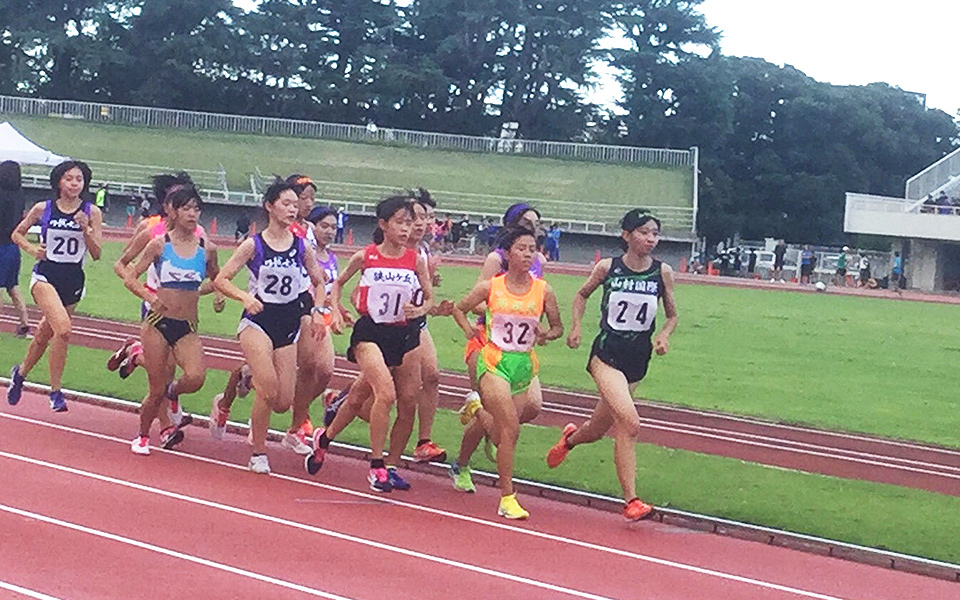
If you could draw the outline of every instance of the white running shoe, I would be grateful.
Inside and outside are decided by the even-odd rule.
[[[304,439],[299,432],[287,432],[280,444],[285,448],[291,450],[297,454],[303,456],[311,455],[315,452],[311,446],[306,444]]]
[[[248,395],[252,388],[252,375],[248,365],[244,364],[241,368],[240,380],[238,381],[236,393],[237,396],[243,398]]]
[[[269,474],[271,472],[268,459],[266,454],[259,455],[252,455],[248,464],[249,469],[253,472],[259,474]]]
[[[131,450],[134,454],[146,456],[146,455],[150,455],[149,438],[142,436],[138,436],[131,441]]]
[[[219,403],[223,397],[223,392],[216,395],[213,399],[210,416],[209,430],[212,437],[217,440],[222,440],[225,433],[227,420],[229,417],[229,412],[221,410]]]

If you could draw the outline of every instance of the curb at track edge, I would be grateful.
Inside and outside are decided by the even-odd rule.
[[[960,582],[960,565],[772,528],[675,509],[657,507],[652,519],[663,524],[766,544],[950,581]],[[621,513],[623,501],[619,498],[521,479],[515,479],[515,486],[525,494],[613,513]],[[138,412],[140,403],[79,391],[63,389],[69,399],[110,409],[133,413]],[[417,472],[447,478],[447,465],[438,463],[417,463],[405,456],[404,468]],[[369,449],[333,441],[336,454],[366,461]],[[493,487],[497,485],[497,474],[476,470],[472,472],[477,483]],[[230,421],[226,430],[234,434],[246,436],[248,425]],[[206,428],[210,420],[205,415],[194,415],[193,427]],[[49,393],[50,387],[42,384],[26,383],[26,388],[36,392]],[[269,430],[268,440],[279,444],[284,432]],[[9,378],[0,377],[0,384],[9,385]]]

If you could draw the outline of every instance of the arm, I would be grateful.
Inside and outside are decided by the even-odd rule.
[[[76,214],[74,219],[83,229],[84,238],[87,249],[91,256],[95,261],[100,259],[102,251],[102,211],[97,207],[92,205],[90,216],[81,211]]]
[[[11,240],[20,248],[24,251],[33,256],[38,260],[43,260],[45,257],[46,249],[42,242],[36,245],[29,242],[26,236],[29,230],[42,216],[45,205],[44,201],[34,205],[11,234]]]
[[[542,333],[538,331],[538,344],[542,345],[549,341],[557,339],[563,335],[563,326],[557,301],[555,294],[551,286],[548,283],[546,286],[544,302],[544,310],[550,327],[547,331]]]
[[[612,263],[612,259],[603,259],[596,264],[587,280],[574,297],[573,302],[571,330],[567,339],[567,345],[571,348],[578,348],[581,342],[581,328],[582,318],[585,311],[587,301],[592,294],[601,284],[609,272]]]
[[[364,257],[364,251],[360,250],[351,256],[347,266],[334,283],[331,290],[330,298],[330,302],[333,307],[339,307],[341,295],[343,288],[358,271],[362,268]],[[343,316],[340,310],[334,310],[332,319],[331,328],[334,332],[338,334],[342,333],[344,321]]]
[[[428,314],[433,307],[433,301],[432,280],[429,273],[428,265],[422,256],[417,256],[416,273],[419,280],[423,295],[423,301],[421,306],[416,307],[409,303],[403,307],[405,315],[408,320],[417,318]]]
[[[125,247],[120,256],[114,265],[114,271],[122,280],[124,269],[144,250],[151,239],[150,232],[145,230],[145,228],[141,228],[128,243]]]
[[[471,291],[452,308],[452,315],[458,326],[463,330],[468,340],[477,335],[477,331],[473,324],[471,324],[466,314],[482,303],[484,303],[489,296],[491,283],[488,279],[477,283]]]
[[[324,321],[324,313],[329,312],[326,308],[325,279],[325,275],[318,263],[315,250],[312,246],[306,245],[305,266],[314,288],[314,293],[313,297],[314,303],[313,307],[311,311],[312,331],[313,335],[316,340],[321,340],[326,332],[326,327]]]
[[[135,265],[126,264],[119,267],[119,274],[126,288],[144,301],[150,304],[153,309],[162,314],[164,309],[158,302],[156,294],[146,288],[139,278],[161,254],[164,242],[162,238],[153,240],[145,247],[143,252]]]
[[[206,237],[204,239],[206,250],[206,279],[201,285],[199,289],[200,295],[206,295],[215,292],[214,305],[215,312],[219,312],[223,310],[224,300],[223,295],[215,290],[214,282],[220,270],[218,259],[217,248]]]
[[[219,292],[229,298],[242,302],[245,310],[251,314],[256,314],[262,311],[263,307],[262,303],[251,294],[238,288],[231,281],[243,266],[254,256],[254,239],[247,239],[236,250],[214,279],[214,288]]]
[[[491,252],[486,257],[477,280],[477,283],[484,281],[488,281],[494,277],[500,272],[501,266],[501,257],[496,252]],[[485,308],[485,301],[472,308],[475,315],[483,315]]]
[[[661,269],[661,274],[664,286],[662,300],[666,321],[654,340],[654,349],[658,355],[665,355],[669,349],[669,337],[675,329],[677,324],[677,312],[674,294],[674,277],[672,268],[666,264],[662,264]]]

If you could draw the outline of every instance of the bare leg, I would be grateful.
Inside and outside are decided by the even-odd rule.
[[[313,401],[319,394],[317,387],[319,367],[319,354],[317,344],[311,334],[311,317],[301,317],[300,336],[297,345],[297,366],[295,391],[291,421],[288,431],[296,433],[309,417],[309,408]]]
[[[439,372],[436,348],[432,336],[428,329],[421,330],[420,340],[422,393],[418,397],[417,407],[419,440],[426,440],[431,438],[434,421],[439,401]]]
[[[54,391],[61,389],[63,371],[65,366],[68,345],[71,328],[70,316],[75,306],[67,307],[63,306],[55,289],[51,284],[44,282],[38,282],[32,286],[32,293],[35,301],[40,308],[44,316],[41,325],[45,324],[44,336],[35,336],[28,350],[27,355],[20,369],[21,374],[25,377],[32,369],[43,355],[48,343],[50,347],[49,368],[51,387]]]
[[[143,400],[140,411],[140,436],[148,438],[153,421],[157,418],[169,381],[167,363],[170,348],[160,332],[146,321],[142,325],[141,338],[144,355],[146,359],[145,366],[149,387],[147,396]]]
[[[502,497],[514,494],[513,482],[514,458],[516,446],[519,434],[519,420],[515,404],[510,392],[510,384],[505,380],[493,374],[487,373],[480,378],[481,397],[484,405],[493,416],[496,426],[500,433],[500,442],[497,454],[497,467],[499,478],[499,485]]]
[[[396,400],[396,392],[392,375],[385,363],[379,348],[372,342],[360,342],[354,349],[354,354],[361,371],[367,380],[373,391],[374,401],[370,416],[370,431],[371,459],[382,459],[389,425],[390,413],[391,408]]]
[[[412,434],[417,407],[417,397],[421,389],[421,356],[422,348],[418,348],[406,354],[401,366],[393,368],[393,374],[397,396],[397,414],[390,435],[389,451],[386,464],[395,466],[399,465],[403,452],[407,445]]]
[[[21,294],[20,294],[18,285],[7,289],[12,303],[18,314],[20,325],[24,327],[28,325],[28,314],[26,305]]]

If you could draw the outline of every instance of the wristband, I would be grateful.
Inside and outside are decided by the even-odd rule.
[[[315,306],[311,308],[311,313],[318,313],[323,315],[327,315],[332,312],[330,308],[326,306]]]

